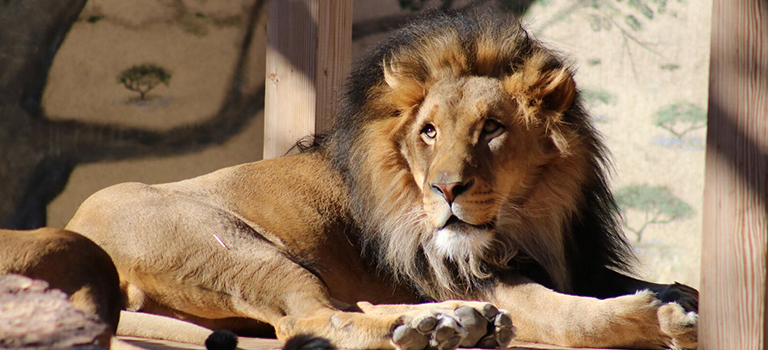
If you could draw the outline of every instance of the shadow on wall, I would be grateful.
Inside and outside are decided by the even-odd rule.
[[[259,17],[266,0],[256,0],[248,9],[236,61],[232,68],[224,99],[217,111],[199,122],[175,127],[162,131],[116,124],[87,122],[48,115],[42,105],[42,96],[48,82],[48,73],[63,42],[85,5],[85,0],[27,0],[0,2],[0,41],[7,50],[0,57],[0,66],[5,68],[0,75],[0,191],[5,196],[0,203],[0,228],[28,229],[46,226],[47,205],[63,191],[75,167],[82,164],[187,154],[221,144],[236,135],[264,108],[264,86],[250,93],[243,93],[245,68]],[[536,1],[476,0],[404,0],[398,0],[399,12],[353,23],[353,39],[386,32],[401,26],[429,11],[453,11],[466,12],[489,7],[499,8],[514,15],[522,15]],[[198,34],[201,30],[187,17],[206,18],[204,13],[188,13],[182,1],[174,2],[174,18],[187,33]],[[159,103],[173,103],[169,100],[155,99],[143,100],[150,87],[138,82],[132,89],[142,95],[136,105],[154,106]],[[99,25],[114,20],[100,13],[82,14],[89,25]],[[143,24],[123,23],[118,24],[137,29]],[[166,84],[169,77],[153,76]],[[219,18],[214,21],[231,21],[231,18]],[[159,82],[146,80],[143,84],[155,84]]]
[[[239,132],[264,106],[264,86],[249,95],[242,92],[245,67],[257,20],[266,0],[257,0],[251,8],[236,63],[233,68],[225,99],[216,113],[200,123],[185,125],[162,131],[105,124],[98,124],[69,120],[56,121],[48,119],[41,105],[43,91],[47,83],[48,74],[58,49],[84,6],[86,0],[53,1],[49,0],[8,1],[0,4],[0,40],[9,51],[0,56],[0,66],[7,67],[0,76],[0,148],[0,191],[5,196],[0,205],[0,228],[28,229],[46,226],[46,205],[62,192],[72,171],[78,164],[154,156],[177,155],[200,150],[211,145],[220,144]]]

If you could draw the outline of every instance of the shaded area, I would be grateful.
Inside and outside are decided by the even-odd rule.
[[[41,105],[42,96],[55,55],[84,5],[86,0],[55,1],[51,0],[8,0],[0,3],[0,44],[4,51],[0,56],[0,66],[5,67],[0,72],[0,191],[5,197],[0,203],[0,227],[18,229],[36,228],[46,224],[46,205],[62,191],[72,171],[78,164],[154,156],[176,155],[196,151],[215,144],[220,144],[239,132],[264,107],[264,86],[249,94],[243,92],[243,76],[257,21],[266,1],[258,0],[251,8],[243,39],[225,98],[219,110],[202,122],[160,131],[106,124],[87,123],[74,120],[53,121],[48,119]]]
[[[355,40],[368,36],[387,32],[404,26],[410,22],[418,19],[432,12],[454,12],[467,13],[491,2],[491,0],[472,0],[461,6],[454,6],[454,0],[442,0],[440,6],[435,8],[427,8],[415,7],[421,12],[404,12],[354,23],[352,27],[352,39]],[[495,4],[503,10],[520,18],[530,7],[537,0],[494,0]],[[406,8],[408,7],[401,2],[401,7]]]
[[[164,131],[118,125],[81,122],[77,116],[49,118],[42,106],[42,96],[48,80],[48,73],[60,47],[85,5],[86,0],[9,0],[0,2],[0,66],[4,68],[0,73],[0,193],[4,194],[4,201],[0,202],[0,228],[27,229],[46,226],[48,204],[63,191],[73,170],[80,164],[190,153],[224,142],[241,131],[246,124],[264,107],[264,87],[247,94],[242,91],[244,71],[258,16],[266,1],[256,0],[244,25],[245,34],[239,50],[239,57],[232,73],[226,96],[218,111],[201,122],[177,127]],[[467,12],[487,4],[505,8],[509,12],[520,16],[536,1],[473,0],[462,2],[442,0],[437,8],[426,8],[358,23],[353,25],[353,39],[388,31],[401,26],[431,11],[450,11]],[[191,15],[182,2],[176,0],[170,4],[174,9],[173,24]],[[309,21],[311,16],[303,3],[296,2],[294,12]],[[86,19],[95,23],[104,17],[92,16]]]
[[[717,100],[711,98],[710,103],[707,152],[714,152],[716,156],[726,163],[741,179],[740,183],[746,185],[756,198],[764,205],[768,205],[768,157],[768,140],[760,140],[745,132],[741,126],[735,124],[736,118],[723,108]],[[768,111],[765,112],[764,118],[768,118]],[[768,76],[768,70],[761,75]]]

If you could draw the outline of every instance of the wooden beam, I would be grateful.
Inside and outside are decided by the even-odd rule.
[[[351,50],[352,0],[270,0],[267,33],[266,91],[264,153],[264,159],[283,155],[301,138],[307,135],[328,131],[334,111],[334,102],[350,70]]]
[[[766,338],[767,321],[768,245],[768,2],[764,0],[714,0],[712,23],[709,112],[705,174],[704,212],[699,337],[701,349],[765,349],[768,342]]]

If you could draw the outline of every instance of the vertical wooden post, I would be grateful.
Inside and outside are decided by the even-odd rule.
[[[765,349],[768,344],[767,334],[768,252],[768,3],[764,0],[714,0],[712,24],[709,111],[705,182],[701,289],[699,335],[700,349]]]
[[[351,55],[352,0],[270,0],[267,31],[268,41],[266,67],[266,91],[264,159],[283,155],[301,138],[308,135],[327,131],[334,112],[334,102],[349,71]]]

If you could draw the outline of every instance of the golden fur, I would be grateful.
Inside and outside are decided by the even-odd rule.
[[[28,231],[0,230],[0,274],[17,274],[46,281],[50,287],[62,290],[70,299],[74,305],[88,314],[96,317],[109,326],[111,332],[116,331],[122,305],[122,300],[119,292],[117,271],[108,255],[93,242],[82,236],[66,230],[50,228],[44,228],[36,230]]]
[[[604,149],[583,108],[567,63],[527,35],[517,24],[475,20],[460,16],[444,16],[412,25],[400,31],[365,58],[351,76],[342,110],[331,133],[301,154],[232,167],[189,180],[162,185],[122,184],[101,191],[85,201],[68,226],[98,242],[115,261],[130,309],[172,316],[210,327],[258,333],[272,326],[280,339],[307,332],[326,337],[340,347],[408,349],[505,346],[514,334],[509,316],[513,317],[520,339],[574,346],[662,348],[672,346],[691,347],[696,345],[695,290],[678,285],[656,285],[625,276],[631,254],[617,226],[615,205],[604,179]]]
[[[571,291],[570,273],[565,255],[570,238],[569,223],[586,203],[581,190],[591,181],[602,181],[595,165],[599,145],[585,115],[574,103],[576,89],[570,71],[551,52],[529,41],[519,27],[512,26],[501,30],[489,26],[481,29],[470,44],[458,28],[439,28],[422,42],[397,49],[383,60],[384,80],[369,88],[369,99],[355,117],[361,124],[355,140],[344,140],[353,145],[351,150],[337,151],[336,158],[350,158],[339,163],[360,162],[348,166],[355,173],[353,197],[360,193],[359,220],[371,226],[373,245],[380,245],[384,260],[402,277],[415,283],[432,298],[455,298],[465,296],[477,281],[487,279],[493,269],[508,269],[510,261],[520,252],[543,267],[555,288]],[[467,194],[467,201],[486,202],[473,210],[496,216],[494,242],[476,253],[453,259],[430,247],[434,242],[435,227],[426,221],[431,202],[425,200],[430,193],[423,182],[428,166],[435,166],[408,148],[420,114],[432,113],[431,118],[449,118],[440,110],[455,112],[451,92],[434,95],[426,113],[425,100],[433,89],[479,81],[481,76],[499,83],[477,95],[475,101],[460,111],[481,121],[490,115],[500,119],[517,135],[503,146],[518,153],[517,157],[470,156],[467,148],[455,147],[440,153],[451,162],[471,159],[481,164],[476,190]],[[612,247],[619,256],[628,255],[620,236],[607,237],[617,243]],[[430,268],[422,269],[415,263],[423,252]],[[477,52],[464,48],[473,44]]]
[[[105,332],[94,339],[94,345],[109,348],[111,338],[117,328],[123,301],[119,291],[117,271],[108,255],[94,243],[86,238],[73,232],[54,228],[43,228],[29,231],[0,230],[0,274],[18,274],[47,282],[48,288],[58,289],[65,293],[74,306],[81,310],[89,317],[96,318],[107,326]]]

